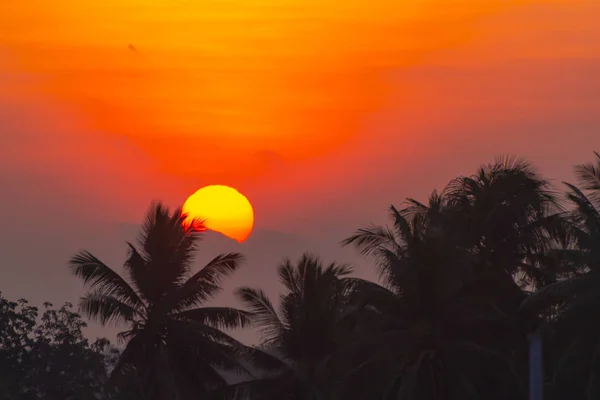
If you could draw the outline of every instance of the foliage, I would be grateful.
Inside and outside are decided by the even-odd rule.
[[[352,310],[352,295],[361,283],[356,279],[347,278],[352,270],[350,266],[334,263],[324,265],[318,257],[306,253],[294,265],[288,258],[277,267],[277,274],[285,289],[280,297],[278,310],[262,290],[245,287],[236,290],[236,295],[251,313],[253,322],[263,333],[262,350],[255,353],[255,363],[263,369],[263,378],[237,385],[235,392],[238,397],[243,393],[254,399],[277,400],[325,399],[331,396],[336,375],[331,373],[329,360],[336,355],[340,348],[339,344],[347,340],[347,332],[340,328]]]
[[[276,268],[283,290],[276,299],[269,298],[261,288],[240,287],[234,292],[244,309],[206,305],[221,289],[221,282],[237,270],[244,257],[235,253],[219,255],[198,271],[192,264],[204,229],[201,220],[185,226],[181,212],[156,203],[150,208],[137,245],[128,243],[129,253],[121,275],[88,252],[80,252],[71,259],[70,270],[90,288],[79,304],[82,313],[105,324],[118,324],[125,327],[119,336],[125,348],[118,354],[104,338],[90,344],[81,334],[85,324],[68,304],[58,310],[47,304],[42,315],[25,301],[11,302],[0,297],[0,399],[114,399],[167,400],[209,399],[254,400],[385,400],[524,399],[528,388],[528,335],[536,330],[543,334],[547,400],[588,400],[600,398],[600,154],[596,153],[596,162],[575,166],[577,185],[567,183],[563,196],[526,161],[508,157],[480,167],[474,174],[455,178],[441,191],[433,191],[425,203],[409,198],[399,207],[389,207],[390,225],[362,227],[343,242],[371,259],[379,275],[378,283],[352,278],[352,267],[336,263],[325,264],[319,257],[305,253],[296,263],[286,259]],[[257,327],[263,339],[259,347],[248,347],[228,336],[224,329]],[[247,380],[229,385],[222,372],[240,374]]]
[[[43,313],[39,315],[38,309],[29,305],[23,298],[17,302],[10,301],[0,296],[0,398],[15,400],[43,399],[54,400],[95,400],[108,397],[108,392],[106,387],[108,362],[115,351],[106,339],[99,339],[91,344],[83,335],[82,330],[86,325],[79,315],[72,311],[72,306],[68,303],[57,309],[49,303],[45,303]]]
[[[505,220],[517,211],[510,211],[493,226],[491,218],[485,234],[478,232],[481,228],[468,223],[474,212],[489,216],[501,210],[487,211],[488,206],[477,204],[501,191],[494,186],[503,184],[500,171],[512,177],[515,167],[493,165],[473,178],[456,179],[441,195],[433,192],[427,205],[408,199],[404,208],[389,207],[392,227],[372,226],[361,230],[343,242],[354,245],[364,254],[374,256],[384,285],[371,294],[367,304],[379,311],[382,321],[378,329],[356,345],[362,348],[367,340],[373,342],[370,353],[361,361],[362,368],[357,372],[370,374],[374,369],[383,369],[377,375],[381,387],[375,395],[385,398],[420,399],[465,398],[517,398],[521,395],[513,361],[499,354],[517,344],[503,339],[513,335],[505,294],[521,293],[502,263],[496,260],[495,248],[504,245],[505,253],[510,249],[516,254],[521,244],[517,240],[510,246],[492,241],[495,229],[502,230]],[[503,292],[488,291],[484,299],[474,288],[485,286],[491,275],[497,284],[510,280],[511,285],[503,285]],[[483,370],[473,371],[470,366],[475,363],[486,366]],[[525,198],[514,201],[525,204]]]
[[[543,287],[527,299],[521,307],[524,313],[534,311],[547,314],[549,310],[556,310],[548,320],[544,328],[548,354],[552,357],[548,366],[555,398],[594,399],[600,397],[600,371],[599,367],[600,353],[600,321],[598,310],[600,310],[600,154],[596,153],[596,163],[581,164],[575,167],[579,187],[567,183],[567,198],[573,207],[569,215],[571,226],[568,246],[556,249],[557,256],[569,271],[575,273],[574,277]]]
[[[112,372],[113,380],[122,386],[124,382],[137,382],[138,393],[145,399],[188,399],[227,384],[219,371],[225,369],[248,372],[239,358],[245,354],[245,347],[221,330],[247,326],[250,322],[249,313],[234,308],[201,306],[221,290],[221,282],[237,269],[243,258],[240,254],[232,253],[219,255],[198,271],[192,273],[193,261],[201,233],[201,220],[190,224],[182,224],[186,217],[178,210],[171,211],[158,202],[149,209],[137,246],[128,243],[130,254],[124,264],[125,278],[88,252],[82,251],[70,260],[71,271],[85,282],[91,290],[80,300],[79,307],[84,314],[105,324],[112,323],[124,323],[128,329],[118,334],[126,346]]]

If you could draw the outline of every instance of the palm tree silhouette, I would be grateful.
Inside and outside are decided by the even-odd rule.
[[[532,286],[537,287],[554,282],[555,276],[547,268],[545,255],[561,222],[561,209],[556,199],[556,194],[549,182],[539,176],[528,162],[514,157],[497,158],[494,163],[482,166],[477,173],[471,176],[457,178],[451,181],[444,190],[444,195],[455,210],[453,224],[455,228],[454,232],[461,241],[460,245],[468,249],[477,258],[476,273],[475,277],[479,288],[483,288],[483,281],[489,278],[499,295],[502,288],[505,302],[512,308],[522,300],[523,295],[516,286]],[[485,286],[486,291],[494,288]]]
[[[367,335],[356,343],[364,358],[352,361],[361,366],[349,382],[348,393],[359,392],[367,380],[377,392],[361,395],[386,399],[434,399],[469,397],[474,393],[495,399],[519,395],[516,380],[507,360],[488,344],[486,334],[502,326],[505,316],[487,304],[475,302],[462,294],[476,260],[470,252],[458,245],[460,238],[446,234],[445,224],[452,219],[453,210],[446,199],[434,192],[426,206],[409,198],[405,207],[399,210],[392,206],[390,210],[393,227],[372,226],[362,229],[344,241],[345,245],[354,245],[364,254],[375,257],[383,286],[373,284],[368,288],[363,288],[364,302],[379,312],[380,320]],[[473,370],[474,364],[487,365],[485,370]],[[481,385],[484,378],[488,387]],[[482,377],[482,371],[489,373]]]
[[[263,359],[270,358],[270,364],[265,370],[262,378],[240,384],[236,389],[237,398],[248,396],[253,399],[270,400],[287,400],[332,399],[327,391],[332,390],[333,377],[328,369],[328,362],[338,349],[338,345],[347,333],[338,326],[348,314],[358,280],[348,277],[352,270],[350,266],[334,263],[324,265],[318,257],[305,253],[294,265],[288,258],[276,268],[279,278],[284,287],[278,311],[263,290],[246,287],[237,288],[236,294],[251,314],[255,325],[260,329],[263,335],[263,341],[261,345]]]
[[[562,262],[564,269],[571,277],[539,289],[523,302],[521,310],[525,312],[535,311],[551,317],[546,318],[548,323],[543,330],[547,345],[555,356],[552,378],[556,398],[593,399],[600,397],[600,319],[597,312],[600,306],[600,153],[595,153],[596,158],[595,163],[575,165],[575,171],[579,186],[567,183],[567,198],[574,207],[569,216],[572,223],[568,245],[556,249],[555,253]]]
[[[130,254],[124,265],[126,279],[86,250],[76,254],[70,261],[71,272],[85,282],[90,290],[79,302],[80,310],[89,317],[103,323],[123,323],[129,328],[118,335],[127,343],[111,376],[117,381],[125,376],[136,379],[142,398],[153,400],[189,398],[192,393],[202,393],[227,384],[219,372],[221,369],[246,370],[240,363],[240,356],[244,353],[242,345],[220,329],[244,327],[250,324],[249,313],[235,308],[201,306],[221,291],[221,282],[238,268],[243,258],[240,254],[232,253],[219,255],[198,271],[192,274],[192,265],[200,236],[197,230],[182,225],[184,217],[179,209],[171,212],[159,202],[151,206],[142,229],[138,246],[128,243]]]
[[[392,227],[372,226],[361,229],[342,243],[355,245],[363,254],[374,256],[384,286],[367,290],[367,303],[380,312],[385,321],[370,335],[375,345],[369,358],[361,363],[366,367],[376,365],[388,372],[382,396],[395,396],[399,393],[406,398],[435,399],[447,396],[470,396],[474,393],[490,398],[519,397],[521,393],[514,368],[526,365],[523,358],[512,359],[504,356],[526,348],[524,327],[516,323],[516,310],[526,295],[516,280],[521,277],[521,285],[540,285],[554,278],[554,271],[546,271],[544,267],[552,236],[561,220],[557,203],[549,184],[535,173],[529,164],[519,159],[507,158],[482,167],[472,176],[455,178],[440,194],[434,191],[426,204],[408,198],[402,209],[390,208]],[[465,359],[487,365],[485,376],[471,368]],[[378,352],[376,343],[387,343]],[[386,373],[368,379],[382,378]],[[440,370],[451,371],[444,374]]]

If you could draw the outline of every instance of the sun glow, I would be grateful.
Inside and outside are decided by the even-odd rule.
[[[219,185],[211,185],[200,189],[189,197],[186,201],[182,209],[182,213],[188,215],[183,224],[189,224],[194,219],[199,219],[204,220],[204,225],[208,229],[222,234],[241,243],[247,239],[251,232],[254,224],[254,214],[252,206],[248,199],[242,194],[231,187]]]
[[[428,1],[364,0],[236,0],[232,1],[110,0],[34,0],[11,1],[0,1],[0,45],[14,63],[16,69],[36,74],[36,84],[47,94],[75,107],[92,128],[128,138],[158,162],[165,171],[195,177],[199,173],[213,181],[229,181],[232,176],[236,178],[254,176],[265,168],[260,153],[269,151],[291,161],[310,159],[325,154],[347,142],[363,129],[366,118],[387,104],[392,71],[422,62],[427,53],[468,39],[472,34],[468,22],[520,2],[503,0],[434,0]],[[188,153],[196,154],[195,162],[189,163]]]

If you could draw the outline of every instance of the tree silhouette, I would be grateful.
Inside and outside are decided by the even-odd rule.
[[[594,399],[600,397],[600,319],[597,314],[600,309],[600,154],[596,153],[596,163],[582,164],[575,167],[579,187],[567,183],[567,198],[574,207],[570,215],[572,223],[569,247],[555,249],[558,257],[564,264],[566,270],[576,276],[544,287],[531,295],[523,304],[521,308],[525,311],[533,310],[548,314],[548,308],[552,311],[548,324],[543,331],[548,344],[547,348],[555,357],[551,370],[555,398]]]
[[[340,328],[341,323],[350,311],[352,295],[361,281],[348,277],[352,270],[350,266],[334,263],[324,265],[318,257],[306,253],[294,265],[288,258],[277,267],[278,278],[285,288],[279,300],[279,310],[275,307],[263,290],[243,287],[236,290],[236,296],[243,302],[250,313],[255,324],[262,332],[262,358],[269,363],[261,378],[237,385],[235,393],[238,397],[249,396],[253,399],[270,400],[288,400],[331,399],[331,393],[335,376],[328,371],[329,361],[337,352],[339,343],[343,341],[347,332]]]
[[[106,389],[107,373],[106,366],[111,354],[110,343],[105,339],[99,339],[91,344],[84,336],[82,330],[86,325],[79,315],[72,311],[72,306],[68,303],[57,309],[49,303],[44,303],[44,311],[40,314],[38,308],[30,306],[26,300],[22,299],[17,302],[8,301],[0,295],[0,398],[14,400],[32,400],[36,399],[61,400],[109,400],[111,393]]]
[[[456,226],[446,224],[454,222],[456,210],[448,199],[434,191],[427,206],[409,198],[403,209],[389,208],[393,227],[372,226],[362,229],[344,241],[345,245],[354,245],[364,254],[375,257],[384,286],[367,288],[365,293],[366,303],[379,311],[381,320],[367,337],[357,343],[358,348],[366,346],[370,351],[362,351],[366,356],[352,381],[362,383],[348,387],[351,393],[360,390],[365,380],[378,383],[377,393],[367,397],[388,399],[426,399],[467,398],[477,396],[488,399],[519,398],[519,388],[509,362],[492,345],[488,334],[503,327],[506,317],[489,303],[474,301],[462,292],[469,283],[478,259],[461,242],[464,238],[447,233]],[[478,364],[486,369],[472,368]],[[367,378],[361,378],[360,374],[366,374]]]
[[[441,191],[433,191],[425,203],[409,198],[399,207],[389,207],[389,226],[367,225],[342,242],[370,258],[379,275],[376,283],[352,277],[352,267],[336,263],[325,264],[319,257],[305,253],[295,263],[286,258],[276,269],[283,290],[275,302],[260,288],[240,287],[234,292],[244,309],[208,305],[243,259],[238,253],[221,254],[197,271],[192,265],[204,227],[201,221],[182,225],[185,216],[158,203],[151,205],[137,244],[127,243],[129,250],[122,276],[86,250],[71,258],[70,268],[90,289],[79,301],[80,312],[104,324],[121,324],[126,327],[118,336],[125,348],[112,362],[105,357],[109,344],[104,339],[91,344],[82,336],[83,321],[67,305],[57,310],[48,305],[39,322],[36,308],[0,299],[0,396],[17,400],[49,399],[146,400],[393,400],[524,399],[528,383],[528,334],[541,331],[544,342],[545,397],[549,400],[592,400],[600,397],[600,153],[594,162],[575,166],[577,185],[567,183],[563,197],[524,160],[508,157],[480,167],[474,175],[456,177]],[[260,346],[246,347],[224,331],[253,325],[261,332]],[[223,374],[243,373],[248,380],[229,385]]]
[[[116,381],[125,376],[138,382],[141,395],[146,399],[185,399],[227,384],[219,373],[219,369],[246,370],[239,361],[245,347],[220,329],[244,327],[250,323],[248,312],[231,308],[200,306],[215,296],[221,289],[221,282],[239,267],[242,255],[234,253],[219,255],[198,271],[192,274],[192,264],[200,236],[194,228],[198,223],[185,227],[181,224],[184,219],[179,209],[172,213],[159,202],[151,206],[141,233],[138,247],[128,243],[130,254],[124,265],[127,280],[87,251],[80,252],[71,259],[70,266],[73,273],[84,281],[92,290],[79,301],[80,311],[102,323],[125,323],[128,329],[118,335],[127,343],[112,373]]]

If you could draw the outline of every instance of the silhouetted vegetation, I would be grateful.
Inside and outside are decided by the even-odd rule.
[[[82,329],[86,324],[68,303],[56,310],[50,303],[44,304],[44,311],[41,316],[38,309],[29,305],[26,300],[10,301],[0,296],[0,399],[20,400],[49,399],[87,400],[108,399],[108,370],[116,361],[119,355],[106,339],[99,339],[92,343],[83,337]]]
[[[82,335],[83,320],[66,305],[56,311],[48,304],[42,317],[24,301],[13,303],[0,297],[0,397],[8,399],[98,399],[181,400],[196,399],[307,400],[378,399],[383,400],[526,399],[528,390],[528,336],[535,331],[543,335],[545,399],[583,400],[600,398],[600,153],[592,163],[575,166],[577,184],[566,184],[563,192],[543,178],[525,161],[509,157],[482,167],[471,176],[456,178],[424,203],[411,199],[389,209],[389,225],[362,227],[341,243],[369,257],[380,275],[377,283],[352,277],[352,268],[308,254],[297,260],[284,260],[275,271],[284,288],[278,299],[270,299],[261,288],[239,287],[235,292],[241,309],[205,305],[221,290],[223,281],[237,270],[243,259],[239,254],[220,254],[198,271],[192,263],[203,232],[182,227],[181,210],[170,211],[160,204],[152,205],[136,245],[130,244],[123,277],[87,251],[76,254],[70,262],[71,271],[90,288],[79,304],[80,312],[93,320],[122,327],[120,353],[103,339],[90,344]],[[253,347],[236,341],[226,331],[252,326],[261,331],[261,345]],[[234,383],[224,378],[233,372],[241,377]]]

